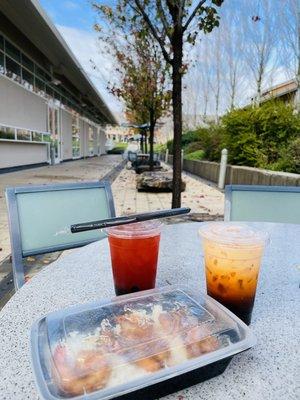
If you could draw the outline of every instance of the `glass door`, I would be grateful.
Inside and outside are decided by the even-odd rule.
[[[50,132],[51,138],[51,146],[54,148],[55,160],[56,163],[59,163],[61,159],[61,150],[60,129],[60,116],[59,109],[52,106],[48,106],[48,131]]]
[[[72,157],[74,158],[78,158],[81,156],[80,151],[80,135],[79,122],[79,118],[75,115],[73,115],[72,118]]]
[[[93,156],[94,154],[94,130],[92,126],[90,124],[88,127],[88,154],[89,156]]]

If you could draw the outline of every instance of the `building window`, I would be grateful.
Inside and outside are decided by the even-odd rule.
[[[51,143],[52,147],[54,148],[55,158],[58,159],[60,158],[60,126],[59,109],[48,106],[48,131],[50,132],[51,136],[50,135]]]
[[[32,132],[32,141],[41,142],[43,141],[43,134],[39,132]]]
[[[10,58],[8,57],[6,57],[6,73],[8,77],[20,83],[21,79],[21,68],[19,64]]]
[[[73,158],[81,157],[80,156],[80,137],[79,120],[78,116],[74,115],[72,117],[72,154]]]
[[[24,54],[21,49],[18,48],[3,36],[0,33],[0,74],[4,74],[9,78],[23,85],[25,88],[38,94],[45,98],[54,100],[56,105],[71,112],[75,111],[85,116],[91,120],[97,122],[99,118],[97,113],[94,112],[94,108],[90,106],[85,108],[82,107],[78,95],[62,84],[55,86],[51,83],[53,78],[49,72],[41,66],[36,63],[29,57]]]
[[[0,73],[4,73],[5,69],[4,60],[4,55],[0,50]]]
[[[41,80],[36,77],[35,80],[35,91],[40,94],[43,95],[45,95],[45,83]]]
[[[3,125],[0,125],[0,141],[1,139],[10,140],[30,141],[41,142],[49,142],[50,140],[50,134],[47,132],[43,132],[33,131],[26,129],[11,127]]]
[[[50,82],[51,80],[51,79],[50,75],[43,70],[41,68],[36,66],[36,75],[41,79],[47,82]]]
[[[14,140],[15,138],[15,129],[10,127],[2,126],[0,124],[0,139],[5,139]]]
[[[15,61],[20,62],[21,62],[21,52],[13,45],[10,42],[6,41],[5,46],[5,50],[7,55],[14,59]]]
[[[53,98],[54,96],[53,89],[47,85],[46,86],[46,95],[47,93],[48,97]]]
[[[34,62],[29,59],[26,55],[22,54],[22,65],[26,68],[33,73],[34,73]]]
[[[93,136],[94,130],[93,132],[93,127],[89,125],[88,136],[88,155],[90,156],[94,155],[94,140]]]
[[[33,140],[31,138],[31,131],[23,129],[17,129],[17,140],[29,141]]]
[[[24,68],[22,68],[22,82],[27,89],[32,90],[33,90],[34,86],[34,75],[29,72]]]

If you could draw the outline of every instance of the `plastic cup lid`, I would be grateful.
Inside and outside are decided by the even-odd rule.
[[[150,237],[155,236],[159,234],[163,225],[162,221],[156,220],[150,220],[146,221],[128,224],[116,226],[115,227],[107,228],[106,231],[110,236],[114,236],[123,238],[140,237]]]
[[[260,231],[256,229],[245,224],[229,222],[214,222],[205,224],[199,229],[199,233],[202,238],[216,242],[221,244],[230,245],[239,245],[244,246],[263,245],[268,239],[268,235],[266,232]]]

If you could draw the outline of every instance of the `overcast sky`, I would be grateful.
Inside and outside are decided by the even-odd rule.
[[[112,69],[110,61],[106,59],[104,63],[99,50],[99,45],[97,42],[97,36],[92,27],[96,21],[95,13],[92,9],[91,4],[89,0],[39,0],[42,6],[52,20],[91,79],[112,111],[119,114],[122,110],[121,103],[107,91],[106,87],[109,80]],[[98,67],[98,71],[94,71],[91,59]]]

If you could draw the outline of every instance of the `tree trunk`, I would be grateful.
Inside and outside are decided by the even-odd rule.
[[[257,92],[256,105],[259,106],[261,102],[261,88],[262,80],[262,76],[260,75],[257,81]]]
[[[261,102],[261,96],[262,82],[265,70],[264,54],[262,52],[260,55],[260,61],[259,68],[258,72],[256,86],[257,84],[257,91],[256,106],[259,106]]]
[[[152,110],[151,112],[150,110],[150,121],[149,134],[149,138],[150,152],[149,167],[150,171],[153,171],[154,162],[153,157],[154,159],[154,140],[155,122]]]
[[[173,149],[173,178],[172,201],[172,208],[176,208],[181,207],[181,172],[182,168],[181,163],[181,148],[182,126],[182,72],[183,42],[182,32],[180,31],[174,34],[172,46],[173,47],[172,80],[172,95],[173,117],[174,128]]]
[[[203,118],[203,122],[206,122],[207,114],[208,97],[208,96],[206,93],[204,96],[204,105]]]

